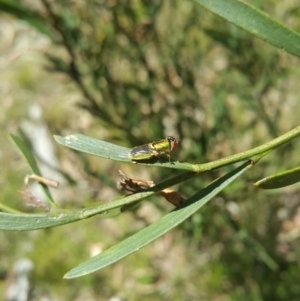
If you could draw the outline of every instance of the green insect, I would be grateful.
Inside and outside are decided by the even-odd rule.
[[[168,157],[169,158],[169,162],[171,163],[171,159],[170,152],[174,150],[177,146],[178,142],[174,137],[170,136],[169,136],[164,139],[160,140],[156,142],[151,142],[151,143],[135,147],[132,149],[129,156],[134,161],[147,160],[156,157],[161,161],[160,156],[164,155]]]

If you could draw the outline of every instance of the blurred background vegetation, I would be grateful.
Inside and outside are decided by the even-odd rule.
[[[23,196],[18,191],[23,189],[23,179],[30,170],[8,137],[10,132],[24,136],[40,160],[44,176],[61,180],[61,185],[54,195],[60,206],[69,208],[86,206],[99,201],[108,201],[121,194],[116,188],[119,169],[134,178],[158,181],[170,177],[175,171],[120,163],[80,154],[56,145],[51,135],[80,133],[128,147],[150,142],[172,135],[181,139],[179,147],[172,155],[176,159],[193,163],[203,163],[255,147],[299,125],[300,108],[299,95],[299,60],[255,38],[189,1],[155,1],[137,0],[120,2],[115,0],[63,1],[38,0],[6,1],[0,2],[0,87],[2,109],[0,113],[1,203],[28,212],[37,212],[36,208],[28,208]],[[92,255],[114,244],[157,219],[173,207],[158,196],[142,203],[134,212],[127,212],[113,219],[95,218],[58,228],[26,232],[0,232],[0,295],[4,296],[7,276],[16,260],[26,257],[34,262],[33,281],[39,295],[47,294],[51,300],[287,300],[300,300],[300,201],[299,184],[275,191],[264,191],[254,188],[252,183],[270,174],[297,166],[300,145],[298,139],[274,152],[178,228],[118,263],[88,276],[74,280],[63,280],[62,275]],[[294,1],[255,0],[252,4],[299,33],[300,26],[300,8]],[[222,169],[207,173],[178,187],[183,196],[189,196],[226,171]]]

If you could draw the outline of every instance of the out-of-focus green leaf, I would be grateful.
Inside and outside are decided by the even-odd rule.
[[[300,35],[274,20],[261,11],[247,4],[242,1],[236,0],[194,0],[197,3],[219,16],[243,29],[253,35],[295,56],[300,57]]]
[[[27,161],[34,174],[41,176],[42,176],[34,157],[33,156],[31,151],[22,140],[18,137],[12,134],[10,136],[11,138]],[[47,199],[49,204],[52,206],[56,206],[55,203],[47,186],[43,185],[44,184],[39,183],[41,188],[45,195]]]
[[[296,183],[300,181],[300,167],[299,167],[281,173],[269,176],[253,184],[257,187],[264,189],[274,189],[283,187],[291,185]]]
[[[52,38],[52,36],[46,21],[39,14],[21,6],[19,2],[15,3],[14,1],[10,1],[0,0],[0,12],[4,12],[14,16],[17,18],[25,21],[40,32]]]
[[[132,253],[138,250],[164,234],[178,225],[188,218],[204,205],[218,193],[249,168],[252,166],[250,160],[241,166],[210,184],[210,185],[198,192],[184,203],[184,204],[166,215],[161,219],[118,244],[112,247],[100,254],[83,263],[66,274],[64,278],[73,278],[82,276],[91,273],[111,264]]]
[[[257,254],[260,259],[260,260],[274,272],[278,270],[279,266],[277,263],[267,251],[264,245],[263,245],[256,239],[252,237],[248,233],[245,229],[241,231],[239,231],[239,235],[240,237],[244,242],[250,250],[255,250],[256,256]]]
[[[46,56],[53,65],[53,69],[56,71],[65,73],[69,72],[69,67],[63,59],[57,56],[52,55],[50,54],[46,54]]]

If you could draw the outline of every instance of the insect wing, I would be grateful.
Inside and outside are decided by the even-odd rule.
[[[130,158],[134,160],[144,160],[152,158],[154,156],[153,153],[153,149],[147,144],[144,145],[136,147],[133,148],[130,154]]]
[[[146,160],[150,159],[154,157],[157,157],[160,161],[162,163],[160,156],[164,155],[168,157],[169,158],[169,162],[171,162],[171,159],[170,152],[174,150],[177,146],[178,142],[174,137],[170,136],[169,136],[165,139],[159,140],[159,141],[135,147],[131,150],[129,157],[133,160]]]

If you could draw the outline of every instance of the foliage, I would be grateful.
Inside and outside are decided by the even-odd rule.
[[[188,161],[191,168],[222,158],[226,161],[230,155],[244,151],[279,136],[277,141],[288,142],[298,134],[283,141],[279,133],[286,132],[297,125],[300,108],[297,102],[298,73],[294,67],[299,61],[252,36],[254,35],[289,53],[299,57],[299,36],[258,10],[239,1],[195,1],[200,5],[186,1],[131,1],[119,3],[112,1],[97,1],[77,2],[40,0],[42,5],[23,3],[20,7],[16,1],[1,1],[1,9],[26,21],[51,38],[54,47],[46,53],[48,70],[65,74],[82,94],[77,105],[92,114],[95,124],[88,129],[89,136],[99,136],[103,140],[130,147],[172,135],[181,138],[180,149],[173,155],[180,161]],[[291,300],[299,295],[297,270],[299,246],[291,237],[280,239],[281,220],[276,215],[283,208],[292,216],[300,201],[288,201],[297,197],[297,190],[286,190],[285,195],[278,192],[267,194],[244,188],[249,183],[274,172],[295,167],[297,160],[297,139],[264,158],[256,168],[222,192],[210,206],[204,206],[200,213],[196,213],[169,237],[175,241],[170,248],[144,264],[153,271],[146,282],[154,288],[149,298],[191,299],[201,296],[210,299],[219,297],[228,300]],[[221,176],[222,171],[214,169],[179,186],[180,194],[191,196]],[[104,170],[115,170],[113,165],[95,167],[95,158],[79,157],[77,163],[83,165],[89,177],[109,183],[114,174]],[[182,247],[187,258],[180,268],[171,270],[165,278],[162,258],[169,258],[176,246]],[[174,169],[159,168],[147,176],[163,182],[166,177],[180,178],[175,169],[184,169],[184,164],[175,162]],[[55,134],[63,134],[68,126],[60,126],[55,117],[49,115],[49,127]],[[298,25],[298,13],[288,14],[293,8],[286,7],[287,16],[282,17],[284,22]],[[278,20],[271,1],[256,3]],[[159,286],[160,279],[174,287],[165,294]],[[141,253],[141,261],[152,257],[150,248],[147,254]],[[86,129],[78,123],[74,129],[81,131]],[[135,166],[138,174],[147,167]],[[181,264],[178,255],[171,262]],[[78,220],[77,212],[67,210]],[[225,19],[207,13],[207,9]],[[248,153],[243,159],[258,155]],[[203,283],[197,284],[201,272]],[[163,213],[167,209],[157,203]],[[264,154],[273,147],[260,152]],[[229,22],[247,31],[240,30]],[[140,293],[146,299],[142,289]],[[180,239],[175,238],[182,233]]]

